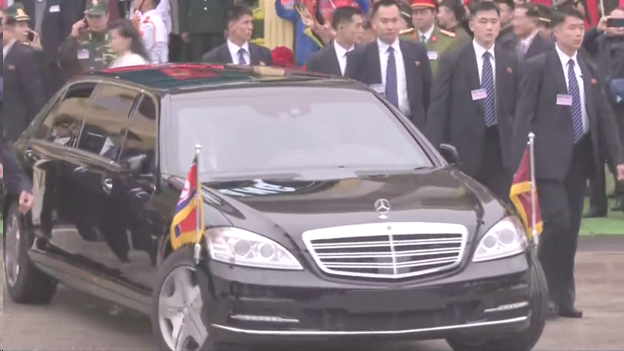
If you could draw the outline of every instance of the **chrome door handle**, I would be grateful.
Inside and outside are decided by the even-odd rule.
[[[104,178],[102,182],[102,187],[103,189],[106,193],[110,193],[112,190],[113,186],[113,182],[111,178]]]

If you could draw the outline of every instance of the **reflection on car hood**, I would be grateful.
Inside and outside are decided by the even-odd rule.
[[[307,230],[346,225],[385,222],[430,222],[453,223],[465,225],[471,233],[475,231],[478,224],[484,221],[483,216],[501,218],[505,212],[504,207],[483,187],[459,172],[451,169],[429,169],[398,174],[352,177],[327,180],[293,180],[261,179],[203,184],[217,191],[219,199],[211,204],[226,216],[234,226],[265,235],[288,246],[292,244],[302,247],[301,234]],[[381,219],[374,203],[379,199],[386,199],[390,206],[386,219]]]

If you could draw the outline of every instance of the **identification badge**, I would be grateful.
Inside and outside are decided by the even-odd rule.
[[[476,89],[478,90],[474,90],[471,92],[472,96],[472,100],[475,101],[476,101],[488,98],[487,97],[487,91],[484,89]]]
[[[375,92],[379,94],[385,95],[385,86],[382,84],[373,84],[375,85],[370,85],[369,88]]]
[[[84,49],[80,50],[79,50],[77,54],[77,58],[80,60],[89,59],[90,55],[88,50]]]
[[[557,105],[564,106],[572,106],[573,100],[571,95],[565,94],[557,94],[556,103]]]
[[[437,60],[438,58],[438,52],[434,51],[430,51],[427,53],[429,60]]]
[[[52,13],[56,13],[60,12],[60,6],[58,5],[54,5],[50,6],[49,12]]]

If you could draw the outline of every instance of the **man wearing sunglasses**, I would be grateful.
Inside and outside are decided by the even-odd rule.
[[[111,38],[108,27],[109,16],[108,9],[108,2],[105,0],[88,0],[86,5],[85,18],[80,20],[73,25],[71,33],[69,37],[61,46],[59,51],[58,62],[60,67],[70,76],[83,72],[91,70],[99,70],[107,68],[116,58],[116,54],[111,51]]]

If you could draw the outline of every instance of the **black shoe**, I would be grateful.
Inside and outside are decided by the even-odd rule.
[[[599,210],[594,208],[590,208],[587,213],[582,217],[587,218],[602,218],[607,217],[607,211],[605,210]]]
[[[577,309],[573,307],[571,308],[563,309],[559,309],[558,314],[558,316],[565,318],[568,318],[579,319],[583,318],[583,311]]]
[[[623,196],[619,196],[616,200],[615,205],[611,210],[612,211],[623,211],[624,213],[624,198]]]

